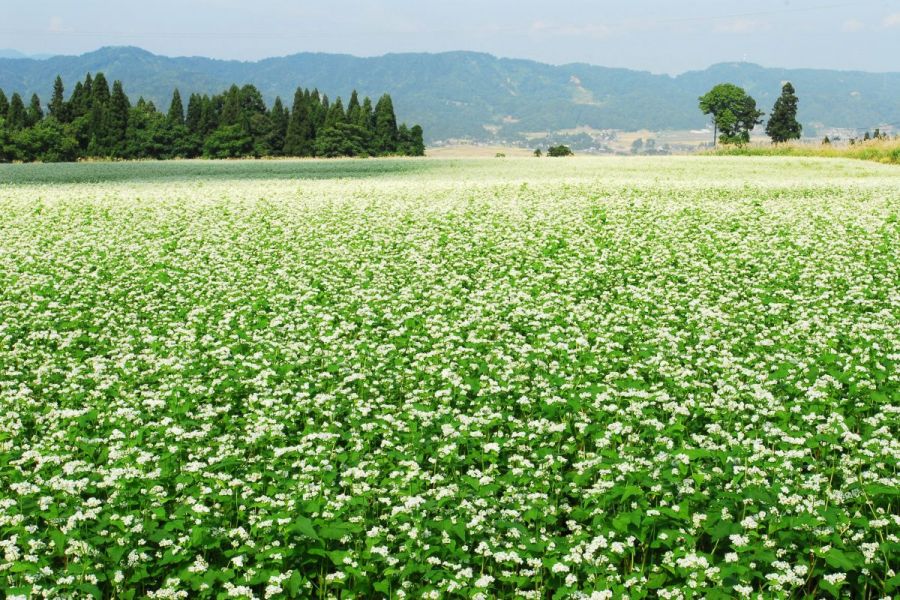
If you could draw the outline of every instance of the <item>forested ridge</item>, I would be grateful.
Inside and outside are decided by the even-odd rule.
[[[168,110],[164,111],[142,97],[132,104],[121,81],[115,80],[111,87],[102,72],[77,82],[67,100],[63,80],[56,77],[50,102],[45,106],[35,93],[26,105],[20,93],[14,92],[9,96],[0,88],[0,162],[23,161],[62,162],[88,158],[143,159],[192,158],[386,156],[395,155],[420,156],[424,154],[423,129],[419,126],[398,125],[391,97],[385,93],[376,103],[353,92],[346,106],[340,97],[332,102],[317,90],[297,88],[289,108],[278,96],[271,107],[267,106],[260,91],[253,85],[232,86],[222,93],[212,95],[192,93],[185,103],[178,89],[173,90]]]
[[[392,95],[397,113],[406,122],[422,124],[428,144],[464,139],[535,146],[536,134],[546,134],[540,145],[568,144],[576,151],[595,145],[588,135],[560,133],[586,126],[595,130],[650,131],[700,129],[709,125],[709,119],[697,110],[697,98],[719,83],[727,81],[744,88],[762,106],[771,107],[783,82],[790,81],[804,96],[797,117],[807,136],[822,138],[832,128],[849,128],[844,137],[900,122],[900,73],[872,73],[830,70],[768,68],[746,63],[724,63],[674,76],[583,64],[553,65],[470,52],[426,53],[399,53],[376,57],[308,53],[251,61],[217,60],[200,57],[166,57],[131,47],[107,47],[78,56],[61,56],[45,59],[0,59],[0,89],[21,91],[26,103],[32,92],[49,99],[57,73],[68,83],[83,79],[86,72],[104,72],[110,80],[121,79],[134,98],[142,95],[164,109],[168,105],[173,89],[211,94],[227,89],[232,82],[253,83],[270,106],[278,95],[289,105],[297,83],[313,85],[333,98],[340,94],[346,101],[352,89],[376,99],[385,91]]]

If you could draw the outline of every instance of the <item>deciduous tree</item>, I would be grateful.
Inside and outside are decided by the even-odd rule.
[[[755,100],[751,97],[740,87],[729,83],[717,85],[699,99],[699,105],[704,114],[712,114],[714,129],[714,139],[723,143],[742,144],[750,141],[750,132],[757,124],[761,123],[762,112],[757,109]]]

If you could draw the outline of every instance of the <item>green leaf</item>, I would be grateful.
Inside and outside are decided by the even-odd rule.
[[[854,570],[858,565],[858,561],[854,559],[853,555],[844,552],[836,548],[832,548],[826,553],[824,557],[827,563],[832,567],[847,571]]]
[[[291,527],[291,531],[299,533],[305,536],[316,540],[320,539],[310,519],[301,516],[295,520]]]

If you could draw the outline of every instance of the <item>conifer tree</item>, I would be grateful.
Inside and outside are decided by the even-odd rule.
[[[375,132],[374,136],[375,148],[378,154],[384,155],[393,153],[397,151],[398,133],[396,118],[391,98],[388,94],[384,94],[375,106]]]
[[[58,74],[54,82],[53,91],[49,107],[49,114],[61,122],[64,123],[69,121],[67,107],[64,96],[64,86],[61,78]]]
[[[192,93],[189,98],[186,116],[185,119],[185,124],[191,134],[196,134],[200,132],[200,127],[202,115],[202,99],[200,95],[195,93]]]
[[[232,85],[226,93],[222,109],[221,117],[219,121],[219,126],[229,126],[239,124],[241,119],[241,92],[237,85]]]
[[[90,73],[88,73],[85,78],[83,86],[83,91],[85,95],[86,100],[85,101],[88,111],[89,110],[93,101],[93,79]]]
[[[71,96],[68,103],[68,116],[70,120],[74,120],[85,115],[89,112],[89,97],[90,91],[86,92],[83,82],[76,82]]]
[[[123,149],[127,131],[130,108],[130,102],[125,94],[121,81],[115,80],[113,86],[108,109],[106,113],[104,148],[108,153],[117,154]]]
[[[310,105],[314,132],[318,133],[318,131],[324,128],[327,117],[330,110],[331,104],[327,94],[322,94],[317,103],[314,99]],[[318,98],[318,93],[314,95]]]
[[[799,102],[791,82],[786,82],[783,87],[781,96],[776,100],[769,120],[766,127],[766,132],[775,144],[801,138],[802,127],[796,118]]]
[[[357,91],[353,89],[347,108],[347,120],[351,123],[356,124],[358,120],[361,107],[359,100]]]
[[[335,127],[342,123],[346,123],[346,116],[341,98],[339,96],[328,110],[328,114],[326,116],[324,124],[324,128]]]
[[[273,156],[279,156],[283,154],[285,139],[289,123],[289,113],[284,109],[282,101],[280,97],[276,97],[270,115],[270,120],[271,124],[268,145],[270,151]]]
[[[172,97],[169,110],[167,114],[167,120],[170,125],[184,125],[185,121],[185,118],[183,105],[179,90],[175,87]]]
[[[375,123],[374,114],[374,109],[370,98],[366,97],[364,100],[357,118],[356,124],[369,130],[374,134],[374,127]]]
[[[284,148],[284,154],[288,156],[312,156],[314,152],[314,128],[311,118],[308,96],[299,87],[295,94],[294,102],[290,114],[290,118],[286,134]]]
[[[108,156],[110,151],[107,145],[110,137],[107,130],[107,114],[110,95],[108,84],[103,73],[98,73],[92,81],[86,80],[85,88],[90,87],[91,92],[90,99],[90,113],[88,128],[88,154],[92,156]]]
[[[30,100],[29,106],[26,112],[26,127],[33,127],[41,121],[43,120],[44,114],[40,99],[37,94],[33,94]]]
[[[200,130],[203,136],[212,133],[218,127],[219,121],[219,108],[216,103],[221,101],[219,97],[216,101],[207,95],[203,95],[201,101],[201,111]]]
[[[9,106],[6,115],[6,126],[11,131],[17,131],[25,128],[27,123],[26,118],[26,111],[24,103],[20,95],[16,92],[12,96],[9,102]]]
[[[94,78],[92,82],[86,82],[85,86],[90,88],[91,94],[91,99],[93,104],[98,104],[106,105],[110,99],[110,91],[108,83],[103,73],[99,72]]]
[[[76,82],[71,98],[65,102],[62,78],[57,76],[53,86],[53,97],[49,106],[52,119],[45,119],[39,96],[33,95],[27,109],[18,92],[9,101],[0,89],[0,117],[4,117],[2,154],[0,160],[72,160],[81,156],[121,158],[166,158],[204,155],[211,158],[279,155],[341,157],[391,154],[420,155],[425,153],[421,126],[398,125],[390,96],[385,94],[374,109],[370,98],[362,99],[354,90],[347,109],[339,96],[333,103],[316,90],[297,88],[291,112],[278,97],[269,111],[259,90],[252,85],[232,86],[223,93],[211,96],[191,94],[185,114],[179,90],[174,90],[168,112],[164,114],[142,96],[132,108],[121,81],[115,81],[111,88],[101,72],[94,77],[88,74],[83,82]]]

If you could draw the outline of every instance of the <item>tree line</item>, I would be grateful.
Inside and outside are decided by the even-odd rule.
[[[0,162],[21,161],[61,162],[89,158],[133,159],[276,157],[335,157],[399,155],[422,156],[425,151],[422,127],[398,124],[390,95],[385,94],[375,103],[368,97],[361,99],[355,90],[345,106],[340,97],[332,102],[317,90],[297,89],[289,109],[279,96],[269,108],[258,89],[252,85],[232,86],[223,93],[215,95],[190,94],[186,107],[178,89],[174,90],[168,110],[164,112],[142,97],[133,105],[126,94],[121,81],[114,81],[111,88],[102,72],[77,83],[67,100],[61,76],[56,78],[50,102],[45,108],[37,94],[32,95],[27,107],[20,94],[14,93],[9,97],[0,89]]]

